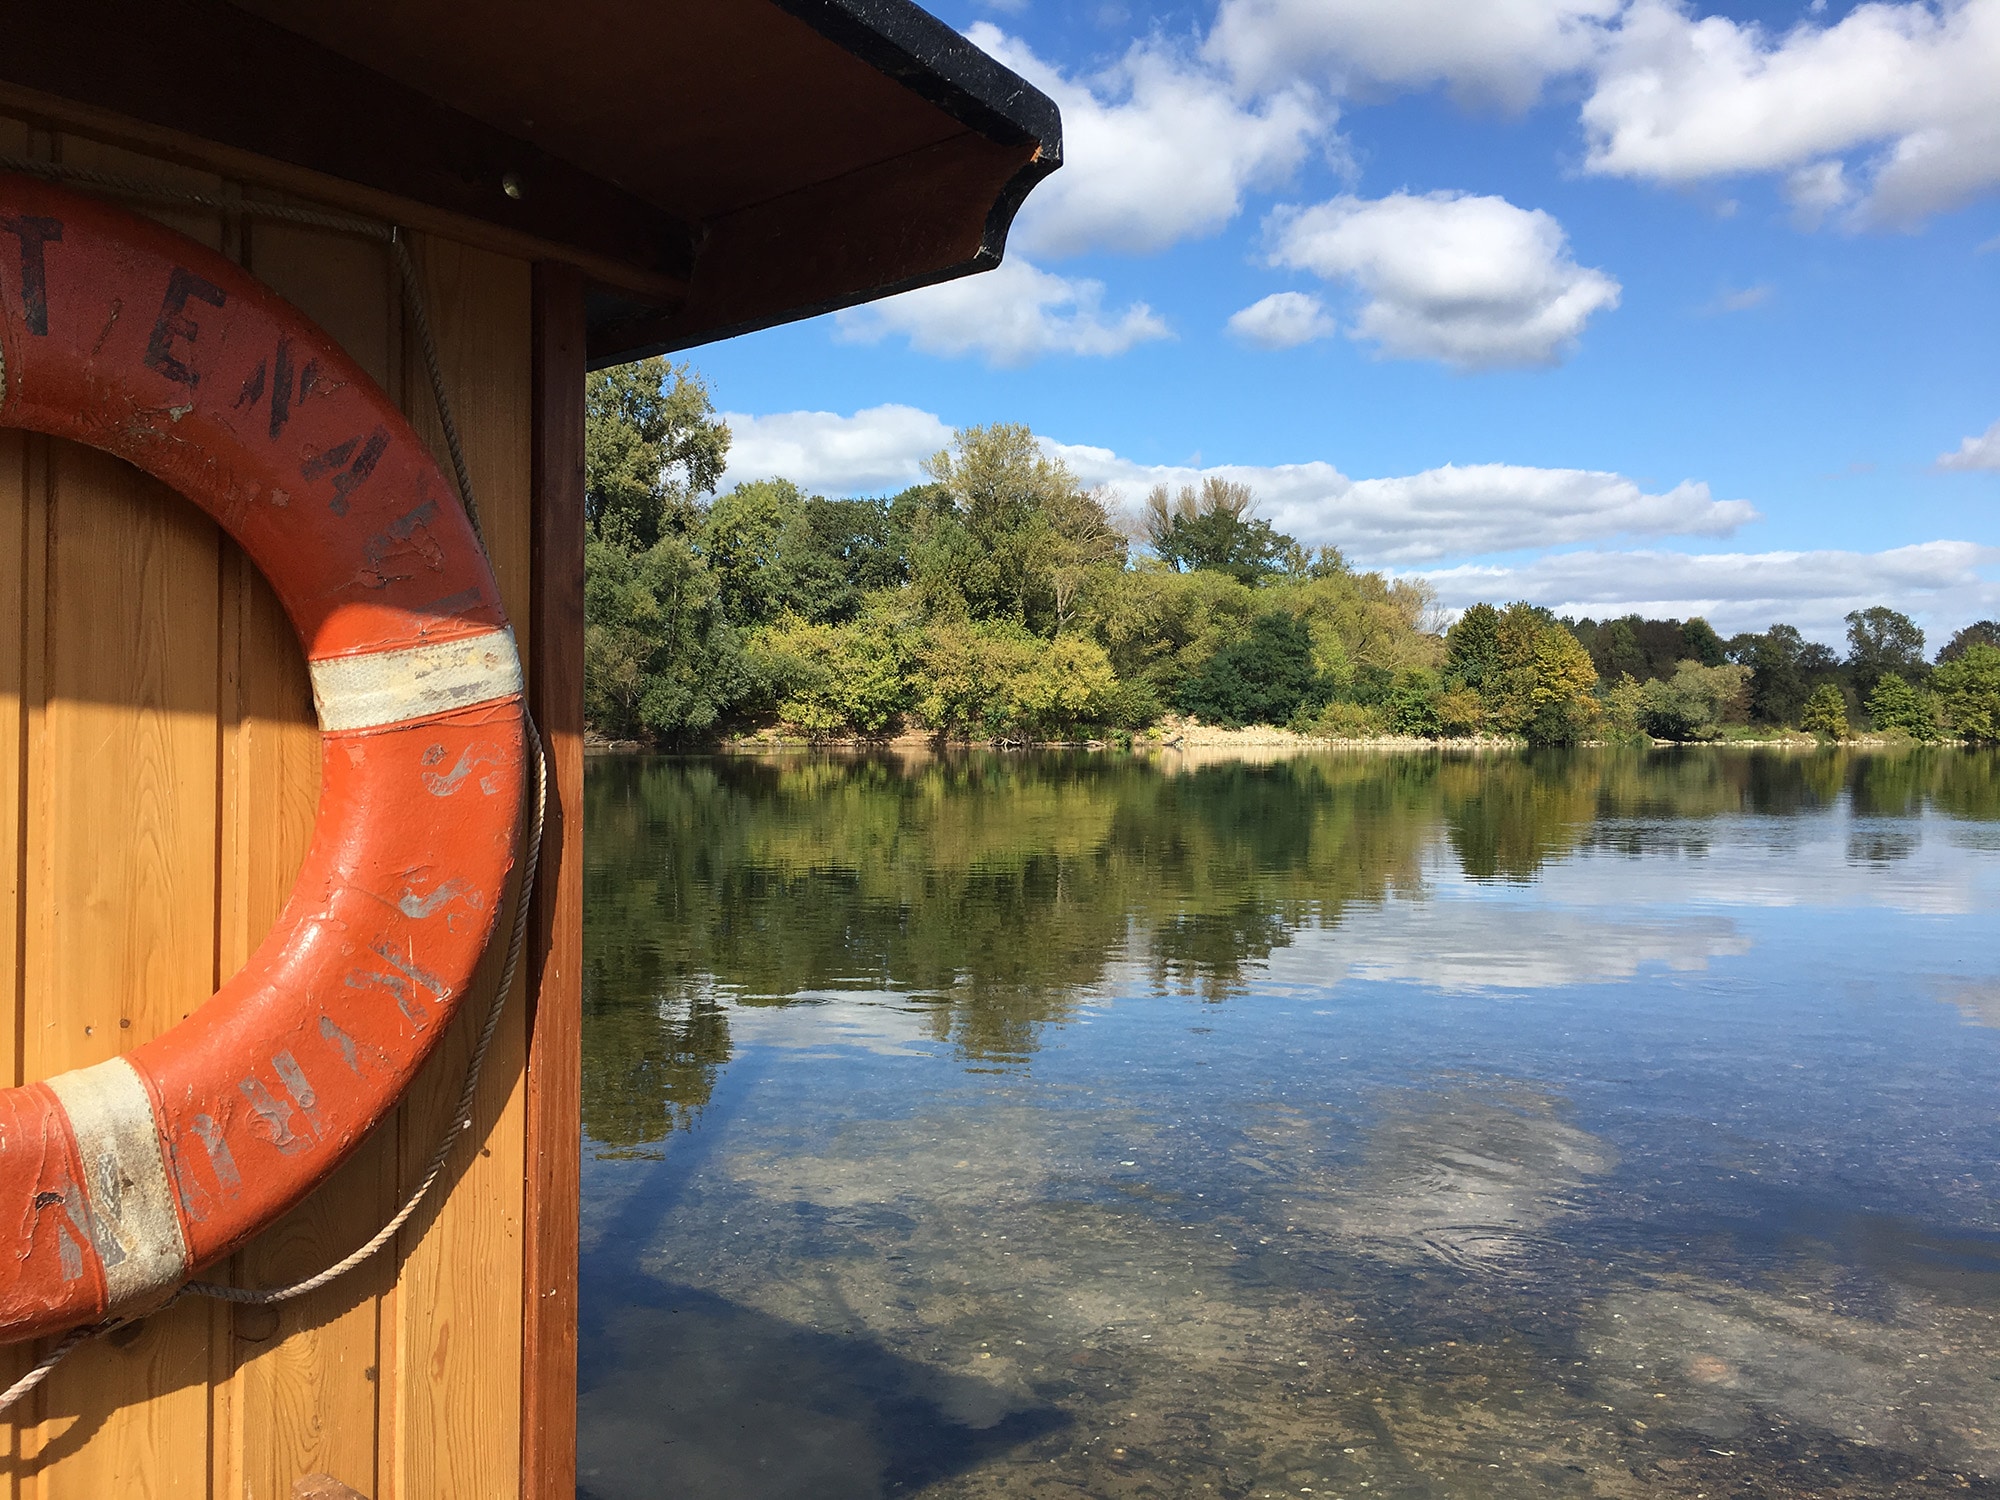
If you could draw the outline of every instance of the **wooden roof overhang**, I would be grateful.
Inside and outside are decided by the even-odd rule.
[[[588,274],[589,361],[595,366],[666,352],[996,266],[1015,212],[1032,186],[1061,163],[1060,117],[1051,100],[907,0],[268,0],[49,0],[12,7],[0,39],[0,84],[14,101],[76,104],[483,224],[541,257],[570,260]]]

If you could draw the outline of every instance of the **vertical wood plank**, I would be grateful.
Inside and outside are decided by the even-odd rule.
[[[526,1326],[524,1331],[522,1493],[526,1500],[569,1500],[576,1492],[577,1316],[581,1131],[581,1067],[584,497],[585,316],[582,275],[572,267],[544,263],[534,275],[534,543],[532,702],[548,755],[550,791],[534,917],[527,1064]]]
[[[284,1497],[302,1474],[331,1473],[370,1495],[375,1489],[378,1444],[379,1300],[394,1278],[394,1259],[386,1253],[335,1285],[274,1309],[239,1309],[229,1321],[237,1369],[231,1385],[229,1463],[218,1465],[218,1493]],[[225,644],[225,669],[235,668],[224,706],[223,975],[241,967],[281,910],[307,849],[319,792],[319,744],[303,657],[276,597],[248,559],[225,541],[233,567],[225,580],[225,618],[238,624],[233,651]],[[373,378],[393,392],[400,369],[400,330],[387,255],[377,243],[255,221],[247,234],[247,267],[335,338]],[[244,1285],[280,1285],[315,1273],[355,1248],[394,1210],[395,1138],[391,1128],[377,1133],[324,1187],[245,1250],[233,1269]]]
[[[30,585],[35,571],[30,554],[31,454],[45,456],[46,444],[16,431],[0,431],[0,884],[4,884],[4,904],[0,904],[0,975],[5,975],[6,1001],[0,1008],[0,1086],[23,1084],[21,1041],[24,1019],[22,981],[22,934],[26,900],[24,823],[26,719],[24,690],[30,634],[27,619]],[[15,1500],[19,1493],[17,1472],[17,1430],[12,1423],[0,1423],[0,1500]],[[33,155],[37,143],[25,122],[0,118],[0,151],[17,155]],[[26,1370],[32,1356],[27,1350],[0,1349],[0,1379],[10,1383]],[[39,511],[38,493],[32,508]]]
[[[51,442],[44,566],[42,723],[30,733],[24,981],[23,1070],[31,1079],[106,1060],[176,1024],[212,993],[216,965],[218,530],[193,505],[118,461],[83,447]],[[188,1304],[76,1351],[37,1392],[39,1421],[22,1446],[40,1495],[207,1496],[210,1459],[210,1310]],[[216,191],[215,178],[65,135],[55,142],[58,160]],[[212,247],[222,242],[215,218],[179,213],[161,218]]]
[[[407,1229],[395,1304],[397,1378],[393,1396],[393,1468],[376,1500],[504,1500],[519,1494],[525,1145],[525,980],[517,980],[483,1072],[472,1129],[456,1149],[445,1177],[450,1196]],[[415,245],[446,380],[476,486],[489,554],[524,655],[532,661],[530,576],[532,375],[530,270],[524,263],[423,236]],[[496,982],[505,941],[497,941],[457,1022],[403,1105],[400,1149],[404,1187],[415,1186],[450,1118],[486,1002]],[[404,407],[447,464],[420,355],[407,339]],[[503,935],[512,918],[512,901],[501,915]]]

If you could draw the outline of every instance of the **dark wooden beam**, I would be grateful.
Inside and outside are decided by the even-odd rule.
[[[284,162],[681,281],[691,273],[699,239],[695,228],[629,192],[223,0],[63,0],[59,3],[10,6],[0,41],[0,80]]]
[[[534,913],[527,1071],[526,1323],[523,1348],[522,1500],[572,1500],[576,1492],[577,1329],[581,1144],[584,432],[586,362],[583,275],[572,267],[544,262],[535,268],[533,287],[534,400],[531,703],[543,736],[550,769],[550,797]]]
[[[712,221],[688,297],[674,308],[649,310],[631,300],[622,311],[603,293],[593,297],[589,350],[593,367],[669,352],[992,268],[1000,264],[1013,214],[1031,186],[1055,168],[1032,140],[1006,145],[969,131],[939,143]],[[940,211],[939,204],[958,204],[956,212]]]

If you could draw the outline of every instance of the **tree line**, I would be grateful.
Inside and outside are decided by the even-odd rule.
[[[952,740],[1044,741],[1141,732],[1172,713],[1223,727],[1265,723],[1332,738],[1509,736],[1552,745],[1596,737],[1689,740],[1793,728],[1845,739],[1859,726],[1921,739],[2000,739],[2000,625],[1985,620],[1958,632],[1931,663],[1919,627],[1886,606],[1851,614],[1845,657],[1782,624],[1724,640],[1702,620],[1567,619],[1530,604],[1474,605],[1445,630],[1428,584],[1350,567],[1336,548],[1307,548],[1256,515],[1250,489],[1217,478],[1174,492],[1156,488],[1137,517],[1120,517],[1018,424],[965,428],[926,465],[926,481],[887,497],[826,499],[776,477],[718,492],[730,439],[698,374],[656,359],[592,375],[586,417],[586,714],[594,734],[678,746],[767,727],[804,738],[878,737],[909,729]]]

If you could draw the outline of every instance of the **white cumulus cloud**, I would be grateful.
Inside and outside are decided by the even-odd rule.
[[[1229,333],[1240,340],[1266,349],[1289,348],[1330,336],[1338,330],[1336,321],[1317,297],[1299,292],[1280,292],[1265,297],[1232,315],[1226,324]]]
[[[1353,559],[1371,564],[1406,565],[1623,537],[1726,536],[1758,516],[1748,501],[1714,499],[1706,485],[1690,481],[1658,494],[1617,473],[1498,464],[1446,465],[1413,475],[1355,480],[1325,461],[1283,465],[1172,466],[1136,463],[1107,448],[1043,440],[1046,451],[1064,461],[1085,485],[1103,486],[1112,503],[1135,508],[1154,485],[1197,485],[1212,475],[1251,485],[1260,513],[1280,529],[1312,545],[1337,544]],[[921,481],[923,461],[951,441],[951,428],[936,415],[907,405],[883,405],[845,416],[835,413],[725,414],[733,435],[725,484],[774,477],[789,478],[807,490],[835,494],[884,493]]]
[[[1612,537],[1727,536],[1758,516],[1746,500],[1715,500],[1705,484],[1687,481],[1661,494],[1648,493],[1631,479],[1614,473],[1501,464],[1446,465],[1411,475],[1354,480],[1324,461],[1272,466],[1224,465],[1203,468],[1137,464],[1103,448],[1049,442],[1044,444],[1087,483],[1104,486],[1120,503],[1135,507],[1152,486],[1198,484],[1211,474],[1251,486],[1261,514],[1280,530],[1313,545],[1336,544],[1352,559],[1370,564],[1403,565],[1599,540]]]
[[[906,405],[885,404],[845,416],[830,412],[802,411],[764,415],[723,413],[732,437],[723,487],[770,478],[787,478],[809,491],[838,494],[877,493],[902,489],[923,481],[922,462],[951,443],[953,429],[934,414]]]
[[[1522,209],[1500,197],[1437,192],[1425,195],[1398,193],[1374,201],[1346,195],[1307,208],[1280,208],[1267,223],[1273,264],[1353,284],[1365,298],[1352,331],[1394,357],[1435,359],[1463,370],[1555,364],[1572,348],[1591,315],[1617,305],[1621,287],[1610,275],[1575,263],[1561,225],[1545,211]]]
[[[1960,471],[2000,471],[2000,421],[1997,421],[1982,434],[1964,438],[1958,450],[1940,455],[1936,464],[1940,469]]]
[[[1161,251],[1184,239],[1216,233],[1242,211],[1245,191],[1282,184],[1331,127],[1330,113],[1304,88],[1282,88],[1250,103],[1237,98],[1222,75],[1156,41],[1139,41],[1112,68],[1091,77],[1070,77],[1013,37],[982,21],[967,33],[976,44],[1047,92],[1063,110],[1064,166],[1030,195],[1009,238],[1032,256],[1059,257],[1097,249],[1140,254]]]
[[[977,354],[996,367],[1021,366],[1048,355],[1107,357],[1121,354],[1142,343],[1171,336],[1168,324],[1143,301],[1112,311],[1104,307],[1104,285],[1094,279],[1064,277],[1012,256],[993,271],[932,286],[838,313],[835,323],[843,340],[873,343],[900,334],[919,352],[955,357]]]
[[[1661,617],[1703,616],[1724,633],[1763,628],[1781,619],[1828,640],[1839,640],[1846,612],[1885,603],[1912,614],[1935,634],[1994,613],[2000,605],[2000,582],[1989,576],[2000,563],[2000,548],[1963,541],[1940,540],[1870,553],[1840,550],[1694,554],[1654,550],[1619,552],[1596,550],[1555,554],[1517,565],[1467,565],[1425,572],[1445,605],[1458,608],[1479,601],[1524,599],[1566,613],[1601,617],[1634,611]]]
[[[1518,109],[1533,103],[1547,79],[1585,67],[1600,44],[1603,25],[1621,11],[1623,0],[1316,0],[1224,0],[1204,50],[1249,89],[1270,88],[1303,77],[1326,78],[1343,90],[1370,84],[1409,87],[1445,84],[1464,100]]]
[[[1913,0],[1858,5],[1830,26],[1805,21],[1782,33],[1722,16],[1697,16],[1680,0],[1636,0],[1605,45],[1582,114],[1592,171],[1672,183],[1746,173],[1785,173],[1791,201],[1809,218],[1848,208],[1855,223],[1911,224],[2000,183],[2000,0]]]

